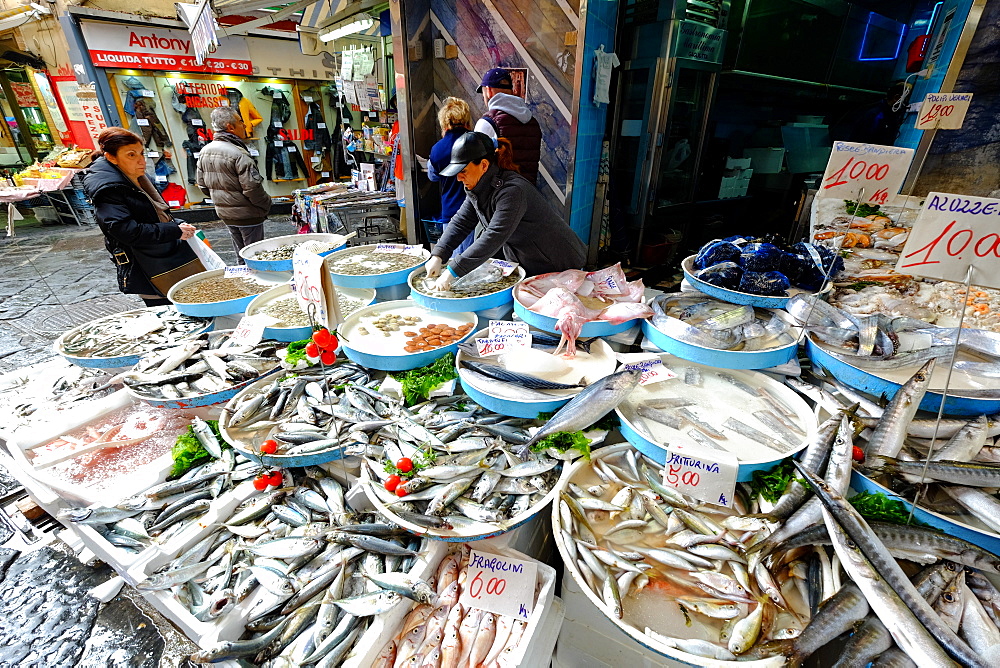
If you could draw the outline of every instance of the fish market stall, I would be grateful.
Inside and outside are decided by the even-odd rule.
[[[401,244],[374,244],[359,246],[336,252],[327,258],[326,265],[331,274],[333,285],[352,288],[375,288],[379,301],[404,299],[409,295],[408,276],[418,265],[423,264],[430,256],[429,251],[419,246],[409,246]]]
[[[289,272],[293,270],[292,257],[296,247],[303,246],[319,255],[324,256],[346,248],[348,237],[344,235],[312,233],[281,236],[267,239],[247,245],[240,252],[240,256],[251,269],[266,271],[280,271]]]

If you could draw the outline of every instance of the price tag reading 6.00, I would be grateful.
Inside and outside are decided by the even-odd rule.
[[[524,560],[472,550],[470,554],[466,583],[460,601],[462,605],[517,618],[523,621],[528,618],[534,607],[537,572],[537,562]]]
[[[897,194],[909,167],[915,150],[906,148],[846,142],[834,142],[833,149],[817,196],[854,200],[858,199],[858,193],[863,189],[863,202],[886,204]]]

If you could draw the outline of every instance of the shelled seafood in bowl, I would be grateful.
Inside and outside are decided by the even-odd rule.
[[[438,279],[428,279],[425,273],[418,272],[411,278],[411,287],[418,292],[427,296],[443,299],[457,299],[475,297],[491,294],[512,288],[521,278],[520,273],[516,272],[504,276],[501,268],[491,263],[485,263],[467,274],[454,280],[448,290],[442,291],[433,289],[433,284]]]
[[[575,341],[580,336],[602,336],[623,331],[640,319],[651,317],[652,312],[644,302],[645,287],[641,279],[628,281],[619,263],[593,272],[574,270],[539,275],[525,279],[514,289],[515,311],[527,322],[537,328],[562,334],[566,354],[572,356],[575,352]]]
[[[155,355],[144,358],[136,367],[122,375],[125,386],[139,398],[150,400],[184,400],[228,391],[269,372],[278,366],[275,343],[266,341],[253,346],[228,345],[228,337],[222,332],[213,337],[207,335],[184,345],[161,351]]]
[[[953,631],[942,630],[951,615],[965,607],[992,609],[990,585],[977,594],[962,587],[967,567],[997,573],[998,559],[976,545],[923,528],[872,523],[870,528],[844,498],[851,476],[852,428],[849,420],[838,414],[828,422],[810,445],[801,467],[810,482],[791,476],[767,490],[779,499],[773,507],[748,486],[739,486],[735,510],[703,503],[662,484],[658,466],[624,446],[605,447],[591,461],[574,463],[552,514],[556,543],[569,573],[587,596],[618,627],[636,641],[672,659],[694,665],[797,666],[817,651],[840,652],[841,665],[866,665],[878,655],[893,651],[894,640],[913,653],[915,641],[940,660],[925,665],[948,665],[948,654],[967,665],[982,666],[989,642],[980,645],[975,637],[983,618],[989,623],[986,638],[1000,633],[985,611],[968,620],[965,634],[976,648],[971,650]],[[910,560],[925,566],[911,581],[903,573],[895,559]],[[810,488],[820,484],[817,474],[829,454],[822,493],[810,500]],[[842,648],[830,643],[864,620],[865,624]],[[804,526],[816,526],[808,540],[801,540]],[[840,562],[832,561],[826,546],[832,542]],[[876,641],[865,627],[875,627],[879,637]],[[904,612],[900,596],[913,613]],[[840,538],[849,529],[851,542]],[[928,602],[918,607],[916,595]],[[849,578],[841,578],[841,563]]]
[[[260,313],[276,318],[276,322],[270,324],[268,328],[287,328],[310,327],[310,322],[308,316],[302,309],[294,293],[280,286],[275,289],[275,296],[269,300],[256,304],[247,310],[248,315]],[[339,309],[343,319],[370,303],[371,299],[367,300],[353,295],[354,290],[344,288],[336,289]]]
[[[425,261],[428,252],[420,247],[414,247],[412,252],[397,250],[381,250],[378,245],[367,245],[347,249],[337,252],[329,256],[326,265],[330,272],[335,275],[362,276],[392,273],[414,268]]]
[[[751,240],[740,236],[732,236],[725,239],[711,241],[704,245],[690,262],[691,272],[696,279],[718,287],[738,292],[766,296],[787,296],[793,287],[801,291],[816,292],[823,288],[828,277],[834,277],[843,267],[843,260],[827,248],[803,242],[788,246],[779,239],[772,237]]]
[[[343,242],[339,240],[335,241],[323,241],[307,239],[298,244],[289,243],[265,250],[260,250],[252,254],[252,259],[260,261],[270,261],[291,260],[296,249],[301,248],[313,253],[321,255],[343,246]]]
[[[739,306],[714,299],[699,293],[682,293],[658,296],[650,303],[654,313],[651,324],[663,333],[673,338],[702,347],[728,351],[740,350],[753,351],[785,346],[795,342],[790,325],[776,314],[747,305]]]
[[[895,317],[907,317],[920,319],[944,327],[954,327],[958,325],[961,311],[965,310],[964,327],[1000,332],[1000,290],[984,287],[974,287],[967,293],[964,285],[947,281],[915,280],[909,277],[895,275],[896,281],[882,282],[865,275],[858,275],[855,280],[838,286],[831,295],[830,303],[853,315],[860,316],[882,313]]]
[[[58,338],[55,345],[56,351],[72,360],[79,358],[115,358],[135,356],[179,344],[211,328],[211,320],[180,314],[171,306],[159,306],[118,313],[89,322],[67,331]]]
[[[170,299],[176,303],[189,304],[201,304],[223,302],[241,299],[259,294],[275,286],[271,283],[266,283],[259,281],[252,277],[235,276],[229,277],[211,272],[206,272],[206,276],[186,283],[171,292]]]

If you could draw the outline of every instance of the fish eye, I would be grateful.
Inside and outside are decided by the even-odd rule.
[[[942,595],[942,597],[945,601],[950,603],[955,601],[956,599],[954,595],[950,593],[947,593]]]

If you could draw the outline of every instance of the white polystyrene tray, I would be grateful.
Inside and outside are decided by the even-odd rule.
[[[505,660],[508,666],[541,666],[546,664],[525,662],[533,643],[540,634],[539,630],[546,615],[552,607],[555,590],[555,569],[538,561],[537,568],[537,581],[540,585],[534,607],[528,618],[521,640],[515,652]],[[380,652],[390,640],[395,637],[403,620],[414,605],[397,605],[394,609],[377,619],[355,645],[355,652],[361,652],[348,657],[342,664],[342,668],[367,668],[373,665]],[[454,550],[448,548],[447,543],[435,543],[431,548],[434,558],[427,561],[425,569],[417,575],[423,579],[430,577],[445,556]],[[526,555],[502,546],[490,540],[476,542],[474,549],[524,560],[531,558]],[[533,657],[538,656],[539,652],[530,652]]]

